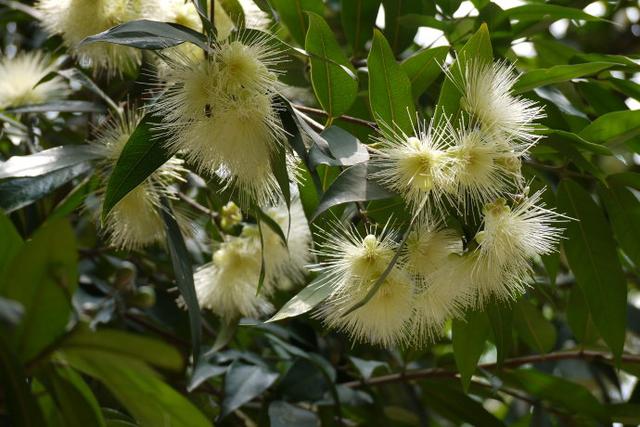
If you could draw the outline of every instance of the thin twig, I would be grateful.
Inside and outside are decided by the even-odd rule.
[[[377,123],[351,116],[343,115],[336,118],[342,120],[343,120],[351,123],[367,127],[374,130],[378,129]],[[294,108],[302,112],[319,115],[324,117],[328,117],[328,113],[326,111],[319,109],[305,106],[297,104],[292,104]]]
[[[360,380],[347,382],[340,384],[347,387],[354,388],[366,385],[372,386],[393,383],[397,382],[442,377],[456,377],[460,374],[456,371],[443,368],[428,368],[403,372],[374,377],[367,380]],[[513,358],[505,360],[502,364],[502,367],[518,367],[522,365],[552,361],[576,359],[589,360],[598,360],[613,361],[614,357],[609,353],[597,351],[585,350],[575,350],[571,351],[563,351],[551,353],[544,355],[532,355]],[[640,363],[640,355],[625,354],[621,356],[621,361],[629,363]],[[478,368],[489,370],[495,370],[500,366],[496,363],[478,364]]]
[[[195,209],[204,214],[209,216],[214,219],[218,217],[219,214],[216,212],[211,210],[200,204],[192,198],[183,193],[178,193],[178,197],[183,201]]]

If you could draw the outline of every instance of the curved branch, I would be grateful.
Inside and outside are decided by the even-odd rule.
[[[352,388],[368,385],[370,386],[377,385],[430,378],[445,377],[456,377],[460,374],[457,371],[443,368],[427,368],[373,377],[368,380],[361,380],[342,383],[341,385]],[[592,361],[594,360],[613,361],[614,357],[610,353],[588,350],[573,350],[571,351],[562,351],[551,353],[544,355],[532,355],[512,358],[506,360],[502,363],[501,367],[517,367],[528,364],[550,361],[577,359]],[[622,354],[621,361],[629,363],[640,363],[640,355]],[[497,363],[487,363],[485,364],[479,364],[478,368],[489,370],[499,369],[500,367]]]

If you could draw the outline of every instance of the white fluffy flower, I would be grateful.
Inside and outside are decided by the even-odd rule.
[[[447,71],[448,76],[462,93],[461,107],[472,116],[480,125],[483,131],[490,134],[495,134],[497,138],[504,138],[507,143],[532,145],[538,140],[538,136],[534,133],[534,122],[543,116],[543,110],[535,102],[513,94],[513,88],[519,76],[515,71],[514,67],[506,62],[497,62],[489,63],[476,59],[469,59],[463,69],[460,65],[456,68]]]
[[[276,289],[286,290],[302,281],[306,272],[306,266],[312,261],[311,247],[311,236],[308,224],[301,204],[298,198],[292,201],[289,222],[289,212],[286,205],[282,202],[277,205],[267,208],[264,212],[277,223],[287,238],[286,246],[279,235],[265,223],[261,223],[262,241],[265,265],[265,291],[270,292]],[[260,237],[260,231],[256,225],[245,225],[241,234],[251,240],[258,252],[261,246]]]
[[[462,207],[462,212],[466,213],[469,207],[480,206],[495,199],[504,192],[518,187],[521,183],[519,156],[511,147],[497,142],[492,136],[477,128],[470,127],[461,122],[459,130],[448,124],[450,144],[446,151],[446,156],[448,160],[450,179],[446,190],[449,194],[451,200],[455,200],[458,207]]]
[[[272,305],[265,299],[264,294],[257,294],[257,286],[259,281],[261,260],[260,255],[255,248],[247,239],[240,237],[230,237],[213,253],[213,261],[197,270],[194,275],[195,288],[200,307],[209,309],[223,318],[229,320],[242,316],[256,318],[269,313],[273,310]]]
[[[404,251],[407,267],[412,273],[428,278],[439,269],[451,254],[462,254],[463,250],[463,243],[461,237],[455,230],[444,228],[438,225],[433,225],[426,222],[417,225],[408,237]]]
[[[134,48],[105,43],[95,43],[84,46],[78,46],[81,41],[89,36],[97,34],[117,25],[140,17],[138,1],[128,0],[40,0],[37,5],[38,9],[42,12],[42,23],[45,29],[52,34],[60,34],[72,53],[78,57],[82,65],[89,66],[105,71],[109,75],[118,74],[134,70],[141,62],[141,52]]]
[[[363,306],[347,314],[350,309],[367,295],[376,281],[387,267],[397,247],[393,234],[383,230],[380,236],[369,234],[363,238],[352,228],[347,229],[336,227],[330,231],[321,232],[325,240],[319,247],[318,254],[326,260],[315,266],[332,288],[332,293],[318,311],[318,315],[324,319],[325,324],[332,328],[346,332],[352,339],[389,347],[406,339],[406,323],[410,319],[413,302],[414,284],[409,274],[399,266],[394,267],[371,299]]]
[[[511,209],[502,198],[484,207],[484,229],[475,236],[479,246],[473,255],[476,259],[473,275],[473,280],[477,295],[478,305],[482,305],[493,297],[499,300],[512,299],[525,292],[532,270],[530,262],[537,256],[551,253],[556,250],[563,230],[556,225],[568,219],[552,210],[546,209],[540,200],[542,190],[518,203]]]
[[[269,159],[282,140],[284,135],[278,115],[273,104],[277,89],[277,75],[270,69],[280,54],[268,46],[267,38],[255,38],[251,40],[224,41],[205,59],[184,58],[180,61],[172,61],[167,72],[166,91],[153,108],[162,118],[161,128],[167,132],[167,143],[170,148],[182,151],[187,160],[195,164],[200,172],[210,175],[218,174],[229,184],[240,190],[241,201],[245,204],[248,198],[264,205],[274,200],[277,193],[278,185],[271,171]]]
[[[56,77],[46,82],[39,84],[37,83],[56,68],[49,57],[38,51],[21,52],[11,58],[6,56],[0,59],[0,109],[30,104],[37,104],[64,98],[68,93],[68,89],[61,77]]]
[[[371,162],[373,166],[380,169],[373,174],[381,183],[390,189],[399,193],[407,202],[414,211],[420,210],[424,203],[428,203],[438,209],[441,208],[446,189],[451,187],[448,160],[445,151],[449,142],[449,138],[446,133],[448,129],[446,126],[434,126],[423,122],[414,129],[415,136],[409,136],[392,126],[383,127],[381,134],[377,139],[380,145]]]
[[[175,191],[169,186],[174,182],[182,180],[182,176],[186,171],[182,166],[182,161],[176,158],[172,158],[157,170],[147,179],[130,192],[115,205],[105,220],[103,226],[110,244],[118,248],[127,250],[138,249],[151,244],[164,241],[165,235],[164,224],[161,217],[161,201],[162,195],[171,198],[175,197]],[[103,183],[103,189],[100,193],[104,198],[104,190],[109,176],[129,138],[137,126],[140,120],[140,114],[130,113],[122,120],[115,119],[107,123],[105,127],[99,131],[99,135],[94,144],[96,148],[104,157],[101,167],[104,173]]]

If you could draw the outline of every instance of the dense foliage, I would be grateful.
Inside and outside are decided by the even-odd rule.
[[[640,299],[640,9],[633,2],[532,1],[507,5],[481,0],[258,0],[123,0],[0,1],[0,8],[0,358],[0,422],[10,426],[403,425],[640,425]]]

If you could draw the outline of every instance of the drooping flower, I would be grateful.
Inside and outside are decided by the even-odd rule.
[[[187,160],[193,163],[200,172],[211,176],[216,174],[240,192],[240,200],[244,206],[251,199],[262,205],[275,201],[278,186],[270,167],[269,159],[282,140],[284,133],[274,105],[274,98],[278,90],[277,75],[271,68],[279,56],[278,52],[269,47],[266,38],[255,38],[248,40],[241,39],[222,41],[208,57],[203,59],[183,58],[179,61],[171,61],[164,86],[167,90],[154,106],[155,111],[163,118],[160,126],[167,134],[167,144],[170,148],[182,151]]]
[[[72,53],[78,58],[83,66],[90,66],[96,69],[104,71],[109,75],[120,74],[134,70],[141,64],[141,52],[134,48],[107,43],[96,43],[80,46],[79,43],[88,36],[95,35],[115,26],[140,17],[139,5],[134,0],[40,0],[37,5],[38,9],[42,12],[42,25],[50,34],[60,34]]]
[[[472,256],[476,258],[473,275],[473,282],[476,289],[478,305],[481,306],[493,297],[499,300],[513,299],[525,292],[532,272],[531,261],[537,256],[549,254],[556,250],[564,230],[556,225],[569,219],[554,211],[546,208],[541,199],[542,190],[516,204],[512,209],[503,198],[484,206],[484,228],[475,236],[479,246]]]
[[[0,109],[30,104],[37,104],[64,98],[68,93],[68,87],[59,76],[42,83],[38,84],[49,73],[55,71],[56,67],[48,56],[39,51],[22,52],[13,57],[4,56],[0,61]]]
[[[513,94],[513,88],[519,77],[513,65],[503,62],[488,63],[472,57],[463,66],[459,65],[447,71],[448,76],[463,95],[460,102],[461,107],[479,123],[483,131],[509,144],[524,144],[529,146],[536,143],[539,138],[534,132],[534,122],[544,116],[542,108],[535,102]]]
[[[164,241],[165,231],[161,215],[161,197],[175,198],[175,191],[170,187],[173,183],[183,180],[183,176],[186,171],[182,165],[183,161],[173,157],[157,170],[148,178],[125,196],[115,205],[104,221],[103,228],[110,244],[115,247],[126,250],[135,250],[151,244]],[[109,122],[100,130],[94,146],[104,158],[101,165],[101,170],[103,175],[102,184],[103,189],[99,193],[103,198],[108,178],[124,147],[140,121],[141,115],[130,112],[125,115],[124,119],[114,119]]]
[[[200,307],[209,309],[224,319],[230,320],[242,316],[256,318],[271,312],[273,307],[262,293],[257,294],[257,286],[259,281],[261,260],[260,254],[246,238],[231,236],[213,253],[213,260],[196,271],[194,275],[195,288]]]
[[[519,156],[513,149],[505,144],[501,144],[478,128],[472,128],[461,121],[459,130],[448,124],[451,145],[446,149],[446,156],[448,160],[450,179],[446,190],[457,205],[465,214],[470,207],[479,206],[494,200],[506,191],[516,189],[521,183],[520,165],[516,163]]]
[[[306,266],[312,261],[311,246],[311,236],[308,224],[301,204],[299,199],[293,199],[290,212],[285,204],[281,202],[264,210],[265,214],[275,221],[285,235],[287,241],[286,246],[281,237],[263,221],[259,230],[255,225],[247,225],[243,228],[242,235],[250,239],[257,251],[263,250],[265,265],[265,291],[269,293],[276,289],[286,290],[302,281],[306,272]],[[262,231],[262,242],[259,236]]]
[[[399,193],[415,212],[427,203],[439,210],[446,195],[445,189],[451,187],[448,161],[445,151],[449,142],[447,127],[423,122],[417,125],[414,131],[414,135],[410,136],[392,126],[383,127],[381,134],[377,139],[380,145],[371,162],[374,167],[379,168],[373,175],[384,185],[390,189]]]
[[[353,311],[349,312],[352,307],[363,300],[389,264],[397,247],[393,233],[383,230],[379,236],[368,234],[363,238],[352,228],[347,229],[335,227],[333,230],[320,232],[325,240],[319,247],[318,255],[325,259],[315,267],[332,288],[332,292],[317,313],[328,327],[346,332],[353,340],[363,341],[388,347],[405,340],[406,334],[406,323],[410,317],[413,302],[414,284],[409,274],[399,265],[394,266],[371,299],[363,306]]]

